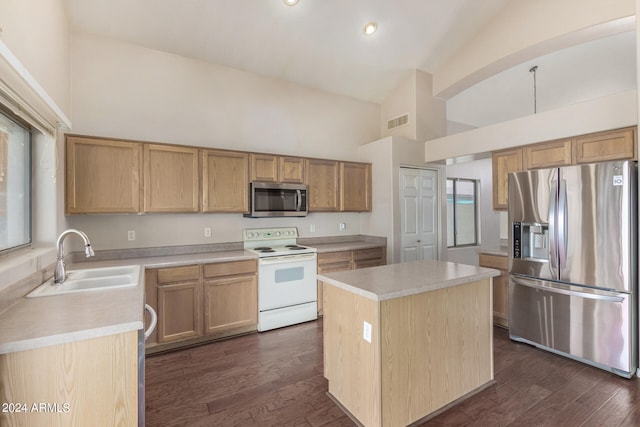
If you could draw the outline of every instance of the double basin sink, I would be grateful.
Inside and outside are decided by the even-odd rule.
[[[67,279],[61,284],[54,284],[52,279],[42,284],[27,295],[27,297],[39,297],[59,295],[73,293],[117,289],[136,286],[139,280],[141,268],[139,265],[130,265],[126,266],[122,266],[76,270],[67,271]]]

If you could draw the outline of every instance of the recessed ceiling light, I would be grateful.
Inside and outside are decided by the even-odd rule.
[[[284,3],[289,6],[293,6],[297,4],[299,0],[283,0]]]
[[[372,35],[373,34],[377,31],[377,23],[375,22],[368,22],[363,28],[363,33],[368,36]]]

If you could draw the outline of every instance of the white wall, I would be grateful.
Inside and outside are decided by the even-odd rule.
[[[73,34],[73,133],[200,146],[358,161],[358,146],[380,138],[380,105],[315,90],[246,72],[116,41],[83,34]],[[312,213],[307,218],[287,219],[280,218],[248,219],[239,214],[76,215],[67,217],[68,226],[85,230],[97,249],[167,246],[242,241],[242,228],[298,225],[302,237],[348,234],[360,234],[360,218],[369,214],[345,213]],[[203,227],[213,227],[212,238],[203,237]],[[127,241],[127,230],[136,230],[136,241]],[[348,225],[344,232],[339,231],[338,226],[342,221]],[[311,224],[315,225],[316,233],[311,233]]]
[[[483,248],[497,250],[500,245],[500,212],[492,209],[492,162],[491,158],[488,158],[469,162],[448,165],[446,168],[446,174],[447,178],[457,178],[480,179],[480,193],[479,197],[480,203],[479,215],[480,233],[480,244]],[[453,248],[447,250],[447,257],[448,261],[474,265],[478,265],[478,246],[473,247]]]
[[[525,61],[569,46],[617,32],[629,30],[629,22],[613,22],[628,17],[635,18],[636,10],[635,0],[521,0],[509,2],[486,27],[448,61],[439,67],[434,74],[434,95],[446,99],[488,77]]]

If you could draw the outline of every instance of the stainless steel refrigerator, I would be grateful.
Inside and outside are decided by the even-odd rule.
[[[513,173],[509,175],[508,219],[510,256],[509,311],[509,333],[512,340],[523,342],[605,369],[625,377],[631,377],[637,369],[637,199],[637,164],[628,160]]]

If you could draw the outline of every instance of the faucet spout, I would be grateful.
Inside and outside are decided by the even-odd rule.
[[[57,240],[56,246],[57,248],[57,262],[54,277],[54,284],[61,284],[67,279],[66,269],[66,265],[64,261],[63,244],[65,238],[70,234],[77,234],[83,239],[85,246],[85,253],[87,258],[95,255],[88,236],[82,231],[74,229],[68,229],[61,233]]]

